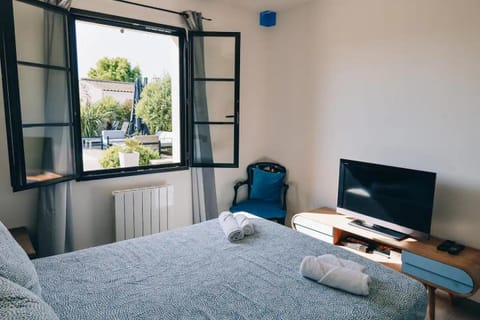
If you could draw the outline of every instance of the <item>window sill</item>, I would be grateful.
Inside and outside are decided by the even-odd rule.
[[[137,169],[129,171],[128,170],[116,169],[115,171],[107,170],[94,171],[84,172],[75,180],[80,181],[94,180],[112,178],[118,178],[137,175],[151,174],[167,172],[176,171],[180,171],[189,170],[189,166],[179,164],[177,165],[173,165],[166,167],[153,167],[145,169]]]

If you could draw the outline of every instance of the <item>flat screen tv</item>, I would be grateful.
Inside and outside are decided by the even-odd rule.
[[[340,163],[337,206],[337,212],[357,218],[352,224],[382,233],[398,240],[409,237],[424,239],[429,237],[430,232],[436,177],[435,173],[364,162],[344,159],[340,159]]]

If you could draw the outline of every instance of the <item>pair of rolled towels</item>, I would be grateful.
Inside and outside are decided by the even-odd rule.
[[[300,272],[303,276],[316,281],[321,284],[339,289],[358,295],[369,295],[369,284],[371,280],[369,276],[363,272],[365,270],[365,266],[352,261],[339,258],[331,254],[328,254],[317,257],[313,256],[305,256],[300,266]]]
[[[246,236],[252,235],[254,232],[254,226],[252,222],[243,214],[239,213],[233,214],[229,211],[225,211],[220,213],[218,220],[224,233],[230,242],[238,241],[242,239]]]

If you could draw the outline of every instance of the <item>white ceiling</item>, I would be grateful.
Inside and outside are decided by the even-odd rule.
[[[286,10],[307,2],[311,0],[217,0],[222,1],[230,4],[236,6],[258,11],[265,10],[274,10],[272,11],[281,10]]]

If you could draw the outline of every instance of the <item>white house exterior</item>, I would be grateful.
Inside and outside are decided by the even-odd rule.
[[[109,81],[105,80],[100,80],[88,79],[84,78],[79,81],[80,99],[81,103],[90,104],[90,105],[101,99],[105,97],[112,97],[121,104],[133,99],[134,87],[134,83],[132,82]]]

